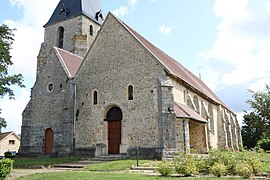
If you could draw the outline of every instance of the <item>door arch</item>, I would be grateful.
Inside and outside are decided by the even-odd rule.
[[[121,135],[121,129],[122,125],[121,121],[123,116],[122,114],[122,110],[120,108],[116,107],[111,107],[107,113],[105,121],[106,120],[108,123],[108,154],[118,154],[120,153]]]
[[[53,148],[53,142],[54,134],[52,129],[50,128],[49,128],[45,130],[45,148],[44,153],[47,154],[52,154]]]

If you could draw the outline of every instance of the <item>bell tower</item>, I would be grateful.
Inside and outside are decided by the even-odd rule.
[[[61,0],[57,6],[48,22],[44,25],[45,31],[45,35],[44,42],[49,46],[55,46],[63,49],[83,57],[93,41],[103,21],[102,7],[99,0]]]
[[[44,41],[41,46],[40,52],[38,56],[37,75],[45,62],[49,52],[54,46],[65,50],[75,54],[83,58],[93,42],[104,20],[103,9],[99,0],[60,0],[60,1],[49,20],[44,26],[45,30]]]

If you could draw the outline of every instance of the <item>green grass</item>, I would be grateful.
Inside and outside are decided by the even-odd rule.
[[[187,180],[195,179],[206,180],[216,180],[229,179],[227,178],[206,178],[200,177],[194,178],[196,177],[188,178],[178,178],[174,177],[174,178],[170,177],[152,176],[139,174],[127,173],[115,173],[117,172],[111,173],[100,172],[74,171],[69,171],[65,172],[47,173],[35,174],[21,177],[19,180],[30,180],[28,179],[35,180],[45,179],[48,180],[63,180],[61,179],[70,180],[74,180],[74,179],[78,180],[82,180],[87,179],[87,180],[91,179],[106,180],[108,179],[113,180],[127,180],[125,179],[132,180],[149,180],[162,179],[160,180],[167,179],[171,179],[176,180],[174,179]],[[244,179],[242,178],[230,178],[230,180],[233,179]]]
[[[79,158],[15,158],[14,161],[14,166],[24,166],[37,165],[41,165],[46,166],[56,164],[70,163],[79,160]]]
[[[84,169],[88,171],[112,171],[123,170],[130,169],[131,167],[136,165],[136,160],[119,160],[117,161],[113,161],[97,164],[93,164],[87,165]],[[142,164],[152,162],[152,160],[141,160],[140,159],[139,164]]]

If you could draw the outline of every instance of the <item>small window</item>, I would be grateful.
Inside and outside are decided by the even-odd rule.
[[[54,88],[54,87],[53,83],[49,83],[47,87],[47,91],[52,92]]]
[[[15,140],[9,140],[9,144],[10,146],[14,146],[15,144]]]
[[[133,92],[134,94],[133,90],[133,86],[131,84],[128,88],[128,100],[133,100]]]
[[[58,28],[58,46],[59,48],[63,48],[64,40],[64,29],[62,26]]]
[[[93,105],[96,105],[98,101],[98,93],[99,92],[95,91],[93,93]]]
[[[93,25],[90,25],[90,35],[93,36]]]

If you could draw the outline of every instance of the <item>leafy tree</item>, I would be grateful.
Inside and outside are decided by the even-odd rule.
[[[262,137],[263,129],[262,130],[263,125],[260,117],[255,114],[254,112],[249,113],[245,112],[248,113],[244,115],[243,125],[241,131],[243,143],[243,146],[248,148],[249,149],[255,147],[258,140],[260,140],[261,135]]]
[[[252,93],[252,99],[248,100],[247,102],[252,107],[253,111],[244,115],[244,125],[242,128],[242,133],[243,145],[249,148],[254,147],[255,147],[257,141],[263,138],[265,138],[270,137],[270,87],[269,85],[265,85],[265,90],[256,92],[249,90],[249,92]]]
[[[11,51],[11,46],[14,40],[14,35],[13,33],[14,29],[10,29],[7,25],[3,24],[0,27],[0,96],[3,98],[6,94],[10,99],[14,99],[15,96],[13,91],[10,86],[16,85],[20,87],[25,87],[23,84],[23,77],[21,74],[9,75],[8,71],[8,67],[12,65],[13,63],[11,60],[10,49]],[[0,118],[0,133],[2,127],[6,127],[6,123],[4,119],[5,118]]]

